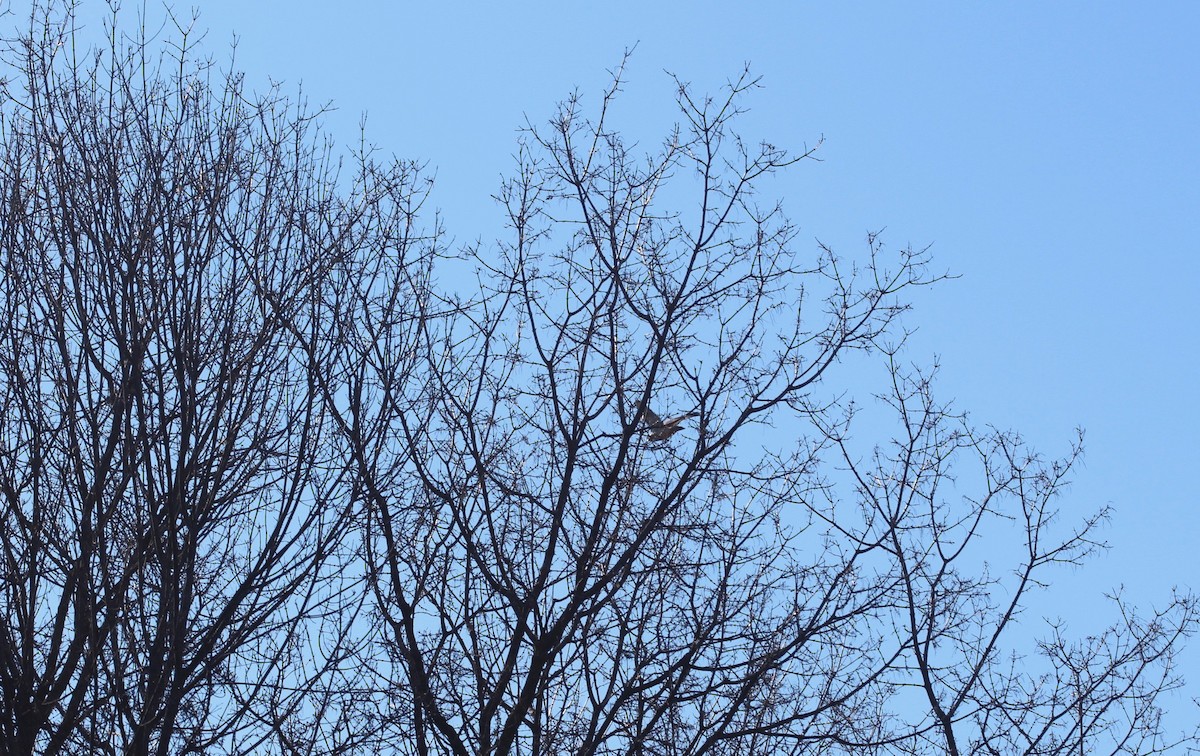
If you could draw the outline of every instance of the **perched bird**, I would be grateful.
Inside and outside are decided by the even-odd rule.
[[[644,430],[652,441],[664,440],[669,438],[676,433],[682,430],[681,423],[687,419],[700,416],[698,412],[691,412],[664,420],[647,407],[643,407],[646,426]]]

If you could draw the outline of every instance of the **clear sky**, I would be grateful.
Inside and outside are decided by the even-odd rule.
[[[821,163],[805,163],[776,185],[805,240],[820,239],[851,255],[862,252],[866,231],[884,228],[890,245],[934,246],[935,263],[962,277],[921,296],[908,324],[920,327],[908,355],[914,360],[942,358],[941,390],[980,423],[1015,428],[1050,456],[1065,452],[1075,426],[1086,428],[1086,456],[1065,509],[1114,505],[1115,515],[1105,534],[1113,550],[1081,571],[1060,575],[1054,596],[1081,635],[1100,594],[1121,584],[1144,606],[1164,601],[1173,585],[1200,590],[1200,510],[1197,505],[1200,339],[1195,333],[1200,233],[1200,2],[756,3],[711,2],[483,3],[330,2],[198,0],[208,49],[222,61],[235,31],[239,38],[237,65],[259,89],[270,76],[338,108],[327,122],[335,139],[350,142],[365,111],[369,138],[389,153],[427,161],[438,172],[434,200],[459,243],[501,234],[489,196],[510,164],[518,126],[548,118],[555,102],[577,87],[594,102],[625,47],[637,45],[617,121],[651,144],[672,123],[670,70],[702,89],[715,90],[748,62],[764,82],[743,125],[747,134],[797,149],[825,136]],[[1193,647],[1186,660],[1190,695],[1200,695],[1200,653]]]

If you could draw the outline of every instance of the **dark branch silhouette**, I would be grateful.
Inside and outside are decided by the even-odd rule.
[[[745,72],[712,97],[674,79],[679,125],[645,151],[611,128],[624,65],[595,103],[575,94],[522,132],[513,169],[496,194],[508,222],[496,240],[449,250],[420,165],[381,158],[366,143],[344,154],[318,131],[322,114],[272,88],[258,95],[196,54],[191,21],[125,36],[114,13],[108,40],[90,49],[69,4],[47,3],[6,43],[0,138],[0,753],[477,754],[1159,753],[1197,741],[1166,731],[1162,695],[1181,686],[1175,657],[1197,625],[1195,598],[1182,592],[1153,610],[1114,594],[1111,626],[1072,631],[1022,615],[1035,591],[1053,590],[1055,574],[1096,557],[1106,512],[1063,507],[1082,438],[1059,459],[1041,457],[1012,432],[978,425],[934,396],[935,367],[910,366],[903,321],[913,289],[939,282],[926,250],[888,248],[875,233],[856,254],[804,243],[781,206],[759,196],[767,178],[816,156],[742,138],[737,121],[757,81]],[[873,374],[882,378],[874,395],[849,390]],[[691,409],[663,418],[650,407]]]

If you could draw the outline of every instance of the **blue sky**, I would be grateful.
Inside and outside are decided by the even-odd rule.
[[[1200,171],[1200,4],[1187,2],[927,3],[747,2],[738,13],[718,2],[495,3],[199,2],[208,48],[221,62],[236,30],[237,64],[260,89],[270,76],[336,107],[328,128],[342,143],[354,140],[364,111],[370,140],[397,156],[428,161],[439,179],[434,200],[459,243],[500,234],[490,197],[511,161],[518,126],[548,118],[555,102],[577,87],[594,103],[624,49],[637,44],[617,121],[650,144],[672,124],[670,70],[702,89],[715,90],[747,62],[764,81],[742,126],[749,135],[796,148],[825,136],[821,163],[805,163],[775,185],[806,240],[818,238],[849,254],[861,253],[866,231],[884,228],[890,245],[932,246],[936,264],[962,277],[920,296],[909,324],[919,327],[908,356],[918,362],[941,356],[941,389],[979,422],[1017,429],[1049,455],[1064,453],[1076,425],[1087,429],[1086,456],[1066,509],[1114,505],[1115,515],[1105,534],[1113,551],[1084,569],[1059,575],[1054,602],[1067,616],[1087,617],[1103,592],[1122,584],[1142,604],[1162,602],[1173,585],[1199,589],[1196,426],[1200,423],[1200,339],[1195,335]],[[1200,654],[1193,648],[1186,659],[1192,696],[1200,692]]]

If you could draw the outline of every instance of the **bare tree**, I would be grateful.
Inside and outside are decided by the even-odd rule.
[[[1095,550],[1100,511],[1059,533],[1057,501],[1078,451],[1046,464],[1010,433],[977,430],[933,401],[930,381],[898,366],[905,290],[935,282],[922,251],[887,252],[872,235],[865,260],[850,264],[826,247],[810,257],[796,248],[796,231],[777,205],[758,205],[754,187],[765,176],[811,156],[746,142],[731,129],[753,80],[743,75],[715,100],[678,85],[681,126],[652,156],[637,155],[606,124],[621,83],[618,72],[593,121],[573,97],[546,126],[528,128],[513,176],[499,192],[510,222],[508,240],[468,251],[476,283],[454,298],[443,292],[415,320],[384,308],[375,318],[403,354],[377,352],[378,334],[330,362],[364,388],[330,406],[347,436],[370,515],[364,540],[377,608],[387,626],[393,695],[404,703],[389,725],[415,753],[1092,752],[1104,747],[1150,753],[1164,745],[1154,698],[1173,686],[1171,654],[1196,623],[1195,604],[1183,596],[1149,622],[1131,621],[1076,647],[1054,637],[1043,644],[1043,672],[1010,662],[1005,640],[1030,588],[1047,585],[1055,565],[1083,563]],[[855,405],[821,398],[833,374],[854,354],[882,355],[892,384],[880,398],[900,420],[897,441],[859,456],[847,439]],[[976,547],[983,531],[1015,531],[1014,582],[994,578]],[[955,482],[974,459],[978,492]]]
[[[1068,639],[1060,626],[1048,626],[1046,636],[1020,654],[1009,641],[1031,591],[1049,588],[1054,567],[1082,565],[1102,547],[1095,532],[1109,512],[1101,510],[1064,524],[1058,502],[1081,451],[1081,437],[1065,458],[1048,462],[1028,450],[1015,433],[977,429],[933,399],[931,375],[901,367],[893,354],[888,363],[892,389],[879,397],[895,415],[899,429],[890,443],[860,455],[849,440],[852,408],[834,422],[821,418],[821,434],[835,443],[847,487],[856,491],[857,508],[846,508],[835,496],[827,496],[820,516],[836,533],[866,549],[879,551],[874,560],[895,579],[895,605],[887,614],[892,636],[904,645],[898,665],[885,676],[894,686],[918,689],[906,726],[914,735],[892,749],[918,753],[1157,753],[1192,741],[1167,737],[1156,702],[1161,693],[1178,687],[1173,656],[1197,622],[1193,598],[1179,595],[1148,621],[1137,618],[1123,600],[1116,598],[1120,621],[1085,641]]]
[[[5,208],[0,233],[0,514],[5,532],[0,602],[0,708],[4,752],[556,754],[927,753],[1156,753],[1191,741],[1166,738],[1158,696],[1178,685],[1173,657],[1197,623],[1195,601],[1185,594],[1145,618],[1120,599],[1121,622],[1079,641],[1057,624],[1025,646],[1017,626],[1032,591],[1051,588],[1055,569],[1093,557],[1105,511],[1065,517],[1059,503],[1080,448],[1047,462],[1009,432],[977,427],[933,397],[933,370],[906,367],[902,318],[912,288],[937,283],[925,250],[888,250],[874,234],[857,260],[820,245],[808,252],[780,205],[757,198],[764,179],[815,155],[743,140],[734,128],[754,79],[744,74],[713,99],[677,80],[680,125],[646,155],[608,127],[622,81],[618,70],[594,117],[576,95],[522,137],[513,174],[497,195],[509,221],[503,240],[450,253],[424,207],[430,188],[417,165],[376,160],[365,144],[344,158],[318,132],[320,115],[272,91],[259,98],[194,55],[190,25],[174,23],[163,46],[113,32],[98,53],[77,48],[72,11],[49,6],[9,46],[0,183]],[[841,377],[877,369],[885,381],[877,399],[855,397]]]
[[[271,92],[255,99],[194,54],[188,27],[176,26],[171,46],[121,36],[113,25],[107,46],[85,51],[71,9],[37,9],[26,32],[8,42],[0,185],[5,207],[0,228],[0,311],[5,319],[0,351],[0,516],[4,531],[0,621],[0,749],[7,753],[116,753],[259,752],[272,742],[288,753],[346,743],[355,678],[353,623],[366,592],[355,549],[345,545],[354,521],[341,448],[331,425],[300,337],[339,313],[337,266],[385,245],[399,214],[394,198],[409,198],[417,175],[410,165],[377,170],[365,155],[346,172],[315,130],[318,115]]]

